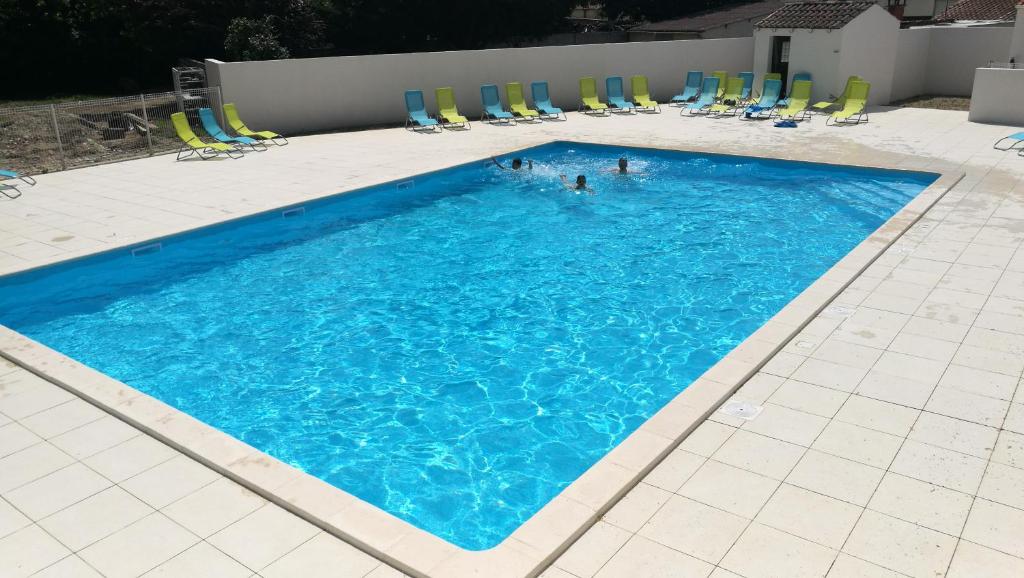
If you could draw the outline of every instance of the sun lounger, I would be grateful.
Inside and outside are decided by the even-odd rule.
[[[801,80],[812,81],[812,76],[810,73],[802,72],[800,73],[796,73],[793,77],[793,82]],[[789,99],[788,94],[786,97],[781,99],[777,104],[781,107],[787,107],[789,103]]]
[[[764,81],[761,96],[757,102],[746,109],[745,114],[745,118],[770,118],[774,115],[781,89],[781,79],[770,79],[766,78]]]
[[[480,90],[483,110],[481,117],[481,122],[486,122],[504,124],[515,124],[515,119],[513,114],[505,110],[501,105],[498,87],[492,84],[481,85]]]
[[[717,116],[735,116],[741,105],[741,96],[744,84],[744,79],[737,77],[728,78],[727,87],[723,94],[719,103],[711,106],[708,112]]]
[[[631,77],[631,86],[633,103],[640,111],[660,113],[660,104],[651,98],[647,76],[639,75]]]
[[[200,108],[198,112],[201,124],[209,136],[219,142],[231,145],[234,144],[247,146],[257,151],[264,151],[268,148],[259,141],[250,137],[241,136],[235,137],[231,137],[222,129],[210,108]]]
[[[705,77],[702,84],[701,92],[696,101],[685,107],[680,113],[681,115],[685,112],[691,115],[708,114],[710,108],[715,102],[718,92],[718,88],[719,78],[714,76]]]
[[[600,101],[597,93],[596,82],[593,77],[584,77],[579,80],[579,88],[581,104],[579,111],[589,114],[605,115],[610,113],[608,105]]]
[[[718,92],[715,99],[721,98],[724,94],[727,87],[728,77],[728,73],[725,71],[713,71],[710,75],[719,79],[718,88]]]
[[[809,101],[810,101],[812,85],[811,81],[795,81],[790,94],[790,103],[786,108],[777,110],[779,118],[787,118],[794,121],[804,120],[810,116],[811,112],[808,108]]]
[[[671,102],[675,104],[689,103],[698,97],[703,80],[703,71],[688,71],[683,91],[679,94],[672,97]]]
[[[636,109],[635,105],[625,99],[624,92],[623,81],[622,77],[616,76],[606,78],[606,92],[608,104],[611,110],[618,112],[635,113]]]
[[[1018,132],[1002,138],[997,141],[993,146],[994,149],[1003,151],[1010,150],[1015,148],[1024,141],[1024,132]],[[1012,141],[1010,146],[1001,146],[1002,141]],[[4,173],[0,170],[0,174]]]
[[[435,89],[435,96],[438,109],[437,118],[443,128],[449,129],[456,128],[469,129],[471,128],[469,120],[458,112],[452,87],[444,87]]]
[[[510,112],[519,120],[540,121],[540,113],[536,110],[531,109],[527,106],[524,95],[522,84],[518,82],[511,82],[506,84],[506,94]]]
[[[176,112],[170,116],[177,135],[183,143],[178,151],[176,160],[181,160],[195,154],[205,160],[224,154],[232,158],[241,158],[244,154],[235,147],[221,142],[208,143],[201,140],[193,131],[184,113]]]
[[[740,95],[740,100],[745,102],[750,100],[753,96],[753,92],[754,72],[740,72],[737,76],[743,80],[743,86]]]
[[[0,170],[0,181],[11,180],[18,180],[30,186],[35,186],[36,182],[34,178],[27,175],[22,175],[12,170]],[[4,183],[0,183],[0,193],[10,199],[15,199],[21,196],[21,191],[14,185]]]
[[[242,122],[238,113],[236,106],[232,103],[226,103],[223,108],[228,126],[239,135],[265,141],[269,141],[278,146],[283,146],[288,144],[287,138],[275,132],[266,130],[258,131],[253,131]]]
[[[854,82],[863,81],[859,76],[850,76],[847,80],[842,94],[833,100],[829,101],[821,101],[812,105],[812,108],[819,112],[824,112],[831,108],[841,109],[845,107],[845,102],[850,92],[852,83]]]
[[[834,112],[826,121],[826,125],[830,121],[834,124],[858,124],[869,121],[866,111],[866,107],[870,89],[870,83],[860,81],[856,81],[851,84],[849,93],[841,110]]]
[[[550,99],[548,87],[548,83],[544,81],[531,82],[531,92],[535,108],[540,114],[542,118],[549,119],[559,119],[560,115],[562,120],[567,120],[562,109],[553,106]]]
[[[427,113],[423,93],[421,90],[407,90],[404,97],[407,113],[405,129],[415,131],[428,131],[433,132],[440,131],[441,127],[437,120]]]

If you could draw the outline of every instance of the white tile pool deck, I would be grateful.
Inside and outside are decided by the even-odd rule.
[[[1024,210],[1024,158],[990,149],[1007,128],[966,123],[966,113],[904,109],[875,113],[870,124],[853,128],[826,128],[820,119],[792,131],[733,120],[680,119],[670,110],[659,116],[569,119],[566,123],[508,128],[477,126],[470,132],[423,135],[383,130],[302,137],[285,148],[237,161],[175,163],[166,156],[44,176],[17,201],[0,201],[0,272],[19,270],[368,184],[390,180],[557,138],[967,173],[966,177],[734,396],[766,408],[751,422],[714,414],[544,573],[544,577],[647,576],[777,578],[806,577],[1011,577],[1024,575]],[[0,366],[0,576],[396,576],[400,573],[58,387],[8,363]]]

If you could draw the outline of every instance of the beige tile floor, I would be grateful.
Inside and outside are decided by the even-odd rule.
[[[560,138],[946,170],[961,166],[967,177],[734,396],[765,408],[753,421],[715,413],[543,574],[549,578],[628,577],[1011,577],[1024,576],[1024,300],[1024,159],[989,148],[1007,128],[969,124],[964,113],[903,109],[876,113],[868,126],[832,130],[819,121],[792,131],[733,120],[679,119],[673,115],[596,119],[571,116],[567,123],[509,128],[478,126],[469,132],[429,136],[384,130],[302,137],[287,147],[237,161],[175,163],[167,156],[43,176],[20,200],[0,202],[0,272],[16,271],[347,189]],[[66,392],[19,368],[0,362],[0,576],[400,576],[398,572]]]

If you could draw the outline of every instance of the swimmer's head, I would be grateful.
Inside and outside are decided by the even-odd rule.
[[[578,175],[576,179],[576,184],[577,188],[585,188],[587,185],[587,180],[585,176],[586,175]]]
[[[620,171],[624,172],[626,171],[628,166],[628,162],[626,158],[624,157],[623,157],[618,160],[618,167]]]
[[[523,163],[521,158],[514,158],[512,161],[511,165],[514,170],[517,170],[521,168]]]

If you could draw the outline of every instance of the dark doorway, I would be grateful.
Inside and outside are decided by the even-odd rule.
[[[780,73],[781,77],[783,94],[787,94],[788,71],[790,56],[790,36],[771,36],[771,57],[769,65],[769,72]]]

